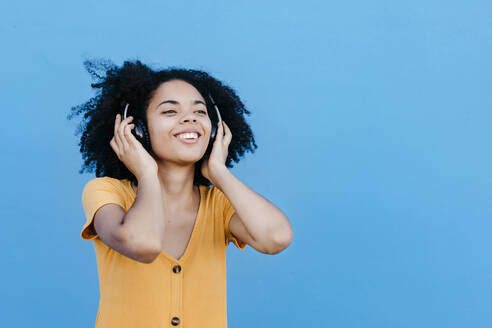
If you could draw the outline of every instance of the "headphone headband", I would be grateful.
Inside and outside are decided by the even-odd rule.
[[[210,93],[208,95],[213,105],[216,110],[219,122],[222,122],[221,116],[218,108],[216,104],[215,103],[215,102]]]

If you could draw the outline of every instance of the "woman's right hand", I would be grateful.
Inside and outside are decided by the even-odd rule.
[[[134,124],[129,124],[133,119],[132,115],[121,121],[121,115],[117,113],[114,126],[114,135],[110,142],[110,145],[115,152],[120,161],[122,161],[127,168],[133,173],[138,180],[146,174],[157,174],[158,167],[155,160],[130,131],[134,128]]]

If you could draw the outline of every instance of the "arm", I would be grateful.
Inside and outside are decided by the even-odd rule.
[[[150,258],[153,260],[158,256],[162,248],[162,237],[164,233],[165,226],[164,211],[162,204],[162,194],[159,181],[157,175],[151,174],[139,179],[137,193],[135,201],[132,206],[124,216],[121,223],[118,234],[119,238],[131,244],[140,245],[143,249],[150,250],[151,253]]]
[[[124,209],[119,204],[109,203],[100,207],[96,212],[94,216],[93,223],[94,228],[101,241],[109,247],[126,256],[139,262],[146,263],[152,263],[156,256],[154,248],[148,248],[148,243],[140,243],[136,240],[126,240],[120,236],[122,224],[121,223],[125,214]]]
[[[216,185],[227,197],[236,211],[229,224],[229,229],[232,234],[245,242],[258,251],[269,254],[275,254],[280,252],[286,248],[291,242],[293,238],[293,232],[289,221],[283,212],[267,200],[246,186],[239,180],[225,166],[221,169],[216,171],[215,179],[214,180]]]
[[[127,124],[134,118],[128,117],[121,121],[121,115],[117,114],[115,120],[114,135],[110,142],[110,145],[118,157],[135,176],[138,181],[138,188],[135,202],[123,217],[119,214],[115,216],[108,215],[112,220],[99,224],[99,228],[105,230],[105,243],[115,246],[114,248],[122,253],[126,250],[134,259],[143,258],[148,263],[152,262],[159,254],[162,248],[162,238],[165,226],[164,211],[162,204],[162,194],[157,174],[157,163],[130,131],[135,126]]]
[[[103,243],[120,253],[139,262],[150,263],[158,256],[162,248],[154,231],[150,227],[157,227],[164,222],[161,217],[154,215],[153,211],[159,211],[162,207],[153,210],[153,205],[159,202],[158,198],[153,199],[152,194],[161,194],[157,178],[150,177],[147,179],[140,179],[136,198],[131,208],[125,211],[125,203],[120,194],[119,185],[115,186],[110,179],[98,178],[92,180],[86,185],[82,194],[82,201],[87,220],[81,233],[83,239],[89,240],[98,236]]]

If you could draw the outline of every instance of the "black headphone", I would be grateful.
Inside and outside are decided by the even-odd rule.
[[[144,122],[140,119],[134,117],[132,124],[134,124],[134,129],[131,130],[132,133],[136,138],[143,146],[149,153],[154,154],[151,147],[150,136],[147,127]],[[212,119],[212,125],[209,146],[207,149],[212,148],[216,136],[217,128]],[[218,108],[214,101],[214,100],[210,94],[208,94],[211,101],[216,110],[218,120],[222,125],[222,119]],[[127,103],[123,115],[123,119],[127,119],[127,114],[129,103]]]

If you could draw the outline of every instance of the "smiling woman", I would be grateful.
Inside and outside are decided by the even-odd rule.
[[[209,143],[214,142],[210,138],[212,126],[211,120],[207,112],[206,102],[198,90],[191,84],[182,80],[171,80],[161,84],[154,92],[151,100],[149,103],[146,117],[151,143],[151,148],[156,157],[172,163],[173,159],[181,157],[181,161],[198,162],[204,155]],[[193,147],[187,147],[185,152],[181,147],[176,148],[176,141],[179,141],[179,145],[185,144],[192,145],[196,145]],[[188,158],[184,158],[185,154]]]
[[[108,144],[113,136],[113,124],[115,115],[123,113],[126,104],[130,103],[130,111],[134,118],[142,120],[144,124],[148,124],[148,115],[155,117],[154,112],[170,117],[175,117],[183,108],[177,106],[177,99],[170,99],[152,98],[156,93],[164,91],[160,87],[163,83],[173,80],[179,80],[191,84],[200,94],[199,100],[206,105],[196,104],[206,111],[212,124],[217,124],[218,119],[212,103],[208,97],[204,97],[207,93],[211,94],[220,110],[223,119],[228,125],[234,137],[229,145],[228,154],[225,165],[231,169],[234,162],[238,163],[246,151],[253,152],[257,147],[252,131],[244,115],[251,115],[232,88],[215,79],[207,73],[200,70],[171,68],[155,71],[139,61],[125,61],[120,68],[108,60],[96,59],[85,61],[84,66],[95,80],[91,85],[94,89],[98,90],[98,94],[83,104],[73,107],[68,117],[70,119],[78,115],[83,115],[82,128],[76,132],[82,133],[80,141],[80,150],[84,160],[80,173],[87,172],[95,172],[97,177],[108,176],[120,179],[128,179],[134,183],[138,183],[136,178],[119,159]],[[194,183],[210,186],[210,181],[203,177],[199,169],[201,163],[197,163],[197,169],[194,176]],[[207,158],[213,148],[210,143],[203,157]],[[149,106],[151,99],[157,101],[153,107]],[[154,109],[147,113],[147,108]]]
[[[291,243],[293,234],[289,221],[281,210],[238,180],[227,168],[248,150],[252,152],[256,146],[252,132],[244,117],[248,112],[233,90],[202,71],[177,68],[155,71],[140,62],[126,62],[120,68],[106,61],[87,61],[84,66],[98,81],[91,86],[101,91],[94,98],[72,109],[72,115],[84,113],[80,150],[85,160],[84,170],[96,170],[96,177],[87,182],[82,192],[82,203],[86,217],[80,233],[82,240],[93,240],[97,258],[101,297],[95,327],[130,327],[177,326],[226,328],[227,322],[225,250],[231,242],[241,249],[249,245],[260,253],[277,254]],[[135,134],[136,126],[146,137]]]

